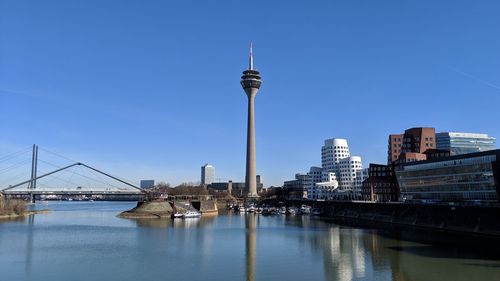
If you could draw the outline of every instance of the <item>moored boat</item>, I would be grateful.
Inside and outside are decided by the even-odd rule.
[[[201,217],[201,213],[196,211],[195,211],[190,210],[185,213],[184,213],[182,217],[185,218],[197,218]]]
[[[182,213],[174,213],[170,216],[175,219],[176,218],[182,218],[184,214]]]

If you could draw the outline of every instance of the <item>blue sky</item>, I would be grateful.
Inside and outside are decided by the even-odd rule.
[[[222,1],[91,1],[46,1],[0,0],[0,156],[35,143],[66,156],[132,179],[152,178],[173,183],[199,180],[200,166],[208,162],[216,166],[216,178],[243,181],[245,170],[246,98],[239,84],[241,73],[247,66],[249,40],[254,42],[255,65],[262,73],[263,85],[256,99],[257,170],[267,185],[279,185],[297,172],[306,172],[310,165],[320,165],[320,149],[324,139],[335,137],[348,138],[352,154],[362,156],[364,163],[386,161],[387,136],[413,126],[435,126],[438,132],[450,130],[488,133],[500,138],[500,35],[500,3],[496,1]]]

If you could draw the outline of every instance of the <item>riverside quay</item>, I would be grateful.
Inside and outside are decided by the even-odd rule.
[[[500,158],[500,149],[488,151],[459,155],[402,164],[395,171],[401,194],[403,201],[412,200],[420,200],[425,202],[452,201],[458,202],[463,201],[483,201],[498,202],[500,198],[500,163],[498,162]]]

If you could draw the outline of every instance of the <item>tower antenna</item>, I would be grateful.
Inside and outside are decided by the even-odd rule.
[[[251,41],[250,44],[250,50],[249,65],[249,70],[253,70],[253,53],[252,48],[253,46]]]

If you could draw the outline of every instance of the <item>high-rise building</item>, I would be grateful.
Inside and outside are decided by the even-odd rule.
[[[437,145],[437,149],[450,151],[450,155],[458,155],[477,152],[492,150],[496,149],[496,139],[485,134],[476,133],[454,132],[442,132],[436,134]]]
[[[205,164],[205,165],[201,167],[201,185],[205,186],[208,185],[212,184],[214,182],[215,174],[215,167],[209,164]]]
[[[247,140],[246,163],[246,175],[245,179],[248,197],[257,197],[256,167],[256,156],[255,133],[254,103],[254,99],[261,85],[261,79],[259,71],[255,70],[253,64],[252,44],[250,47],[249,68],[243,72],[242,80],[240,82],[248,98]]]

